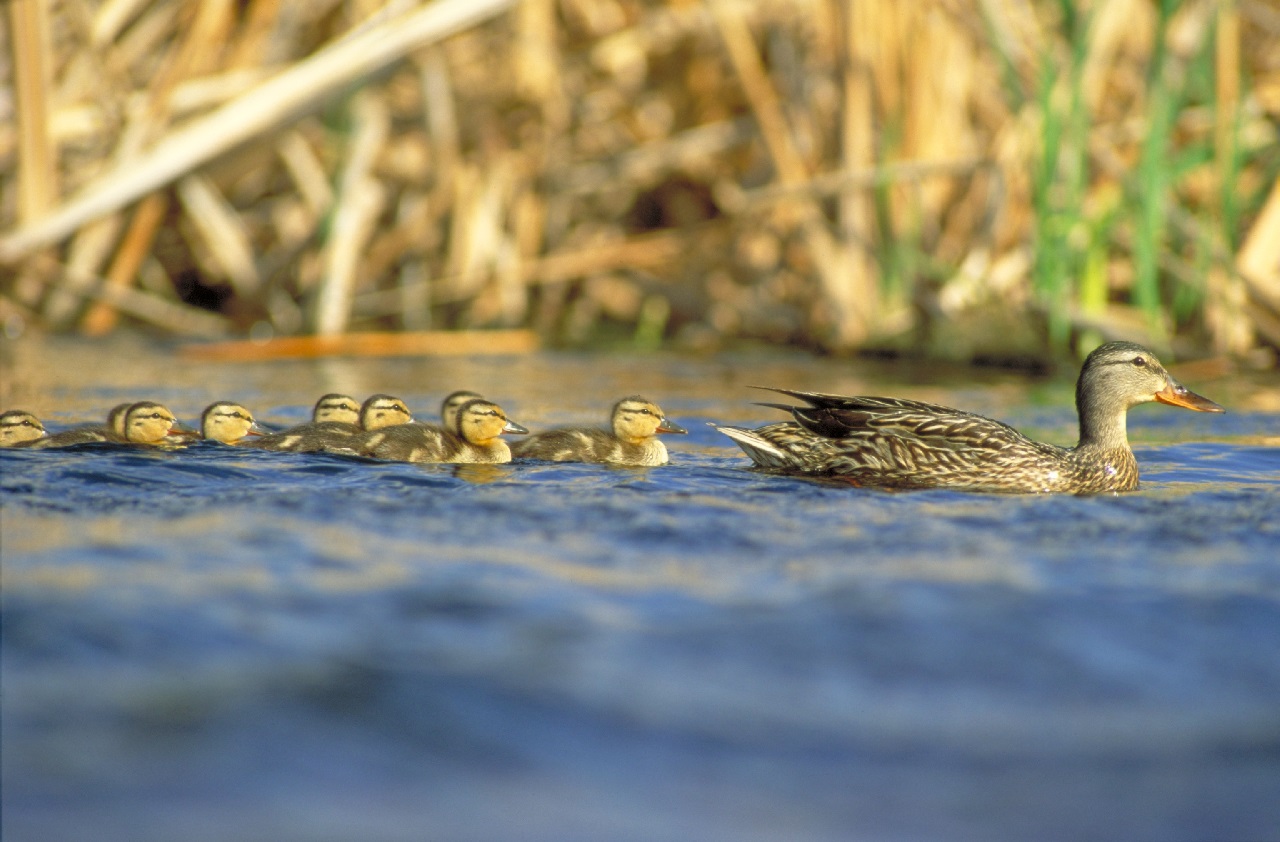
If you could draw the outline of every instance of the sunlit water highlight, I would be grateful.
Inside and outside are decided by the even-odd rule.
[[[766,422],[737,382],[715,382],[724,365],[682,363],[646,389],[692,434],[669,441],[674,464],[650,470],[539,463],[458,468],[246,451],[205,443],[174,453],[94,445],[60,451],[0,451],[3,542],[3,815],[5,840],[550,839],[1280,839],[1280,450],[1271,444],[1277,416],[1245,411],[1206,420],[1188,413],[1134,413],[1143,490],[1123,497],[1011,497],[943,492],[890,493],[759,473],[705,421]],[[609,380],[552,405],[531,386],[504,400],[526,426],[558,422],[631,391]],[[1002,417],[1069,439],[1073,416],[1063,407]],[[201,392],[193,380],[187,402],[241,394]],[[303,400],[279,414],[305,415]]]

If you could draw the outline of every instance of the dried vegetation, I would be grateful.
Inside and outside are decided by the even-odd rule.
[[[1068,345],[1084,332],[1238,354],[1280,344],[1280,8],[1258,0],[1023,2],[1019,0],[705,0],[438,0],[429,4],[351,0],[9,0],[3,25],[12,56],[0,69],[14,96],[0,103],[0,196],[0,316],[96,336],[133,322],[190,337],[281,336],[498,328],[521,329],[552,343],[615,341],[709,345],[741,338],[828,348],[915,347],[958,356]]]

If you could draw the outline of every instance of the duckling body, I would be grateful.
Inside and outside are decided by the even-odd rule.
[[[8,410],[0,415],[0,447],[9,447],[42,439],[48,435],[47,431],[37,417],[30,413],[23,410]]]
[[[661,433],[685,434],[688,430],[668,420],[659,405],[640,396],[633,396],[617,401],[610,414],[610,430],[572,427],[555,429],[535,434],[511,447],[516,457],[552,461],[584,462],[652,466],[668,464],[669,456],[664,443],[655,436]]]
[[[132,404],[124,414],[122,422],[123,434],[117,432],[109,426],[98,425],[75,428],[14,446],[36,449],[44,449],[99,442],[125,443],[152,446],[172,445],[180,438],[194,435],[194,431],[180,425],[173,414],[163,405],[150,401],[143,401]]]
[[[340,395],[328,395],[320,399],[313,411],[313,423],[301,425],[279,433],[269,434],[241,446],[291,452],[316,452],[341,448],[349,439],[362,432],[392,425],[412,422],[412,416],[403,401],[392,396],[379,394],[372,396],[356,409],[353,423],[347,420],[350,416],[346,401],[355,406],[354,400]]]
[[[471,399],[457,409],[452,429],[414,423],[391,426],[365,434],[359,438],[351,452],[380,459],[424,463],[505,463],[511,461],[511,449],[501,437],[503,433],[527,434],[527,429],[508,418],[500,406],[483,399]]]
[[[772,389],[805,402],[806,406],[767,404],[790,412],[796,421],[772,424],[753,430],[728,426],[716,427],[740,446],[758,466],[790,472],[831,475],[858,485],[900,488],[937,488],[1010,493],[1094,493],[1128,491],[1138,487],[1139,468],[1127,441],[1126,422],[1128,409],[1151,400],[1203,412],[1223,412],[1219,405],[1188,390],[1173,379],[1150,351],[1130,342],[1110,342],[1091,352],[1084,364],[1075,390],[1080,426],[1079,443],[1072,449],[1035,441],[1003,423],[972,413],[918,401],[879,397],[854,397]]]
[[[225,444],[236,444],[246,437],[262,435],[262,430],[248,410],[239,404],[227,401],[218,401],[206,407],[201,416],[201,434],[204,439],[215,441]]]

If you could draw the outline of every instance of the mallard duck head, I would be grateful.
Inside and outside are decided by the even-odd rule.
[[[21,410],[8,410],[0,415],[0,447],[8,447],[20,442],[31,441],[47,436],[47,431],[39,420],[31,413]]]
[[[1202,412],[1224,412],[1224,408],[1212,401],[1189,390],[1173,378],[1149,349],[1131,342],[1114,341],[1100,346],[1087,356],[1077,383],[1076,400],[1081,426],[1081,442],[1102,440],[1113,443],[1118,432],[1120,443],[1125,440],[1127,410],[1139,404],[1155,401]]]
[[[625,398],[615,404],[611,413],[611,425],[615,436],[625,441],[637,443],[661,433],[685,434],[688,430],[666,419],[663,410],[655,403],[639,395]]]
[[[412,415],[406,405],[401,399],[389,395],[379,394],[368,398],[361,407],[359,419],[362,428],[368,431],[396,425],[411,423],[413,419]]]
[[[470,443],[481,446],[486,446],[504,433],[524,434],[529,432],[527,428],[509,419],[500,406],[483,399],[471,399],[458,408],[453,432]]]
[[[263,431],[246,408],[236,403],[228,401],[218,401],[208,406],[201,415],[201,433],[204,438],[227,444],[233,444],[248,436],[262,435]]]

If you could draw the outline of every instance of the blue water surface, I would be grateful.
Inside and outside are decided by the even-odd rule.
[[[1280,839],[1280,450],[1259,437],[1277,418],[1244,412],[1221,417],[1205,442],[1202,416],[1172,415],[1195,428],[1133,425],[1144,486],[1128,496],[998,496],[936,491],[894,493],[761,473],[705,422],[725,420],[688,396],[666,407],[692,434],[670,441],[672,465],[645,469],[589,465],[417,466],[329,456],[246,451],[205,442],[173,453],[97,444],[58,451],[0,451],[3,542],[3,828],[5,840],[557,840]],[[1071,426],[1069,408],[1050,420]]]

